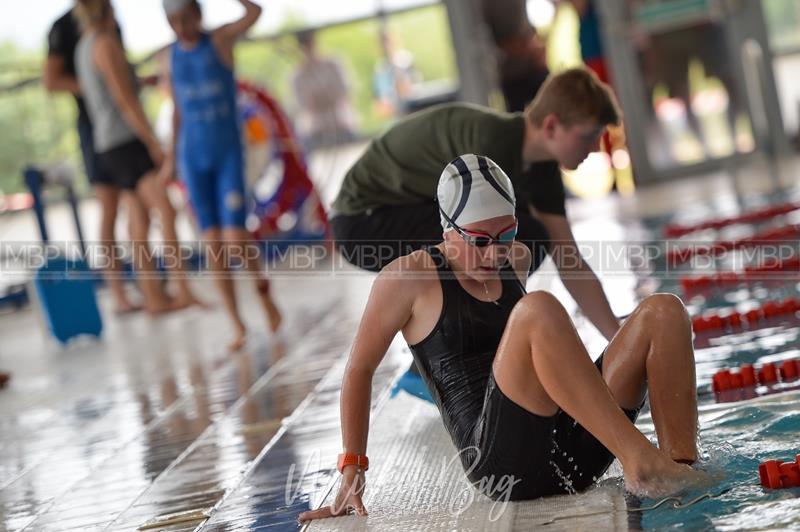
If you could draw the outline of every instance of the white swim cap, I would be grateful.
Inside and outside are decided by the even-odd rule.
[[[193,0],[163,0],[163,7],[165,12],[168,16],[179,11],[187,6],[193,2]]]
[[[456,225],[460,226],[497,217],[515,214],[515,196],[513,186],[509,178],[497,164],[487,157],[467,153],[456,158],[446,166],[440,177],[437,190],[437,197],[440,208]],[[441,225],[445,231],[452,230],[451,225],[440,212]]]

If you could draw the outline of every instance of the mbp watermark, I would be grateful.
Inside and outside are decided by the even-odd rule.
[[[42,243],[38,242],[6,241],[0,243],[0,274],[28,277],[30,272],[44,269],[55,258],[67,258],[66,269],[79,260],[90,267],[81,275],[101,277],[118,276],[127,278],[132,270],[139,275],[172,278],[180,276],[205,278],[263,276],[279,278],[325,277],[332,278],[363,275],[364,270],[377,272],[394,261],[393,268],[384,271],[384,275],[407,278],[434,278],[452,274],[453,270],[487,265],[500,271],[520,270],[530,259],[536,265],[551,263],[552,268],[539,268],[537,276],[556,275],[563,279],[621,278],[643,273],[655,280],[676,279],[691,275],[722,274],[748,271],[751,280],[800,279],[800,243],[796,240],[753,241],[735,247],[719,246],[703,241],[623,241],[619,240],[569,241],[521,241],[513,246],[474,248],[431,241],[399,240],[342,241],[324,240],[305,241],[287,240],[196,241],[145,243],[129,240],[113,242],[93,241],[83,244],[73,241]],[[425,261],[397,259],[415,253],[430,253],[431,246],[439,246],[446,264],[426,261],[434,267],[419,267]],[[47,275],[59,275],[50,270]]]

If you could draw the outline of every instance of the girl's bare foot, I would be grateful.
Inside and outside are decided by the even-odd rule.
[[[683,489],[710,481],[710,477],[705,472],[697,471],[685,464],[675,462],[661,451],[654,449],[654,454],[643,459],[636,465],[627,469],[623,467],[626,488],[634,494],[653,498],[667,496]]]
[[[1,372],[0,373],[0,389],[4,388],[10,379],[11,377],[9,373]]]
[[[138,279],[144,302],[144,309],[147,314],[154,316],[164,314],[174,310],[172,298],[165,292],[161,279],[155,278],[148,274],[144,274],[141,278]]]
[[[135,304],[127,300],[122,301],[117,301],[114,312],[118,315],[124,315],[141,311],[144,308],[140,305]]]
[[[266,307],[267,317],[270,330],[274,333],[278,331],[282,323],[282,315],[277,307],[274,303],[271,298],[267,301]]]
[[[228,345],[228,350],[234,353],[240,351],[244,346],[246,342],[246,329],[243,323],[240,322],[234,325],[234,336],[232,341]]]
[[[204,309],[210,309],[211,305],[195,297],[192,293],[187,294],[180,294],[172,300],[173,310],[180,310],[195,306]]]
[[[274,333],[278,331],[282,322],[282,316],[270,294],[269,287],[269,281],[265,279],[257,281],[257,289],[263,301],[263,305],[267,316],[268,324],[270,331]]]
[[[167,298],[159,299],[160,300],[149,302],[144,307],[146,313],[149,315],[154,316],[165,314],[171,312],[175,310],[174,305],[172,300]]]

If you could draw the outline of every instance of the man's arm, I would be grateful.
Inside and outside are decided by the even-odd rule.
[[[45,61],[43,72],[43,84],[48,92],[68,92],[76,95],[80,95],[80,87],[77,79],[73,76],[65,72],[64,63],[64,58],[56,54],[49,54]]]
[[[69,92],[75,95],[80,95],[79,83],[75,76],[66,72],[65,67],[66,60],[70,59],[69,55],[74,53],[74,44],[70,25],[65,23],[63,18],[53,24],[48,34],[48,51],[43,70],[43,84],[48,92]]]
[[[523,286],[527,285],[528,276],[532,262],[532,257],[530,249],[525,245],[520,242],[515,242],[511,248],[509,255],[509,260],[518,278]]]
[[[546,213],[536,213],[537,217],[541,220],[550,235],[551,243],[550,253],[558,269],[561,279],[568,291],[586,316],[609,341],[619,329],[619,322],[613,313],[601,284],[596,275],[583,258],[576,243],[566,216]]]
[[[233,66],[233,47],[236,41],[241,37],[254,25],[261,15],[262,9],[259,5],[249,0],[239,0],[245,9],[244,15],[238,20],[222,26],[214,31],[212,35],[212,41],[219,55],[229,66]]]

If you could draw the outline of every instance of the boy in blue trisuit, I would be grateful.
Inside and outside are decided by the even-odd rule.
[[[249,0],[239,0],[246,11],[241,18],[210,32],[203,31],[201,5],[195,0],[163,0],[164,10],[177,39],[170,49],[171,83],[175,106],[173,118],[173,145],[165,166],[165,177],[172,177],[176,167],[186,184],[206,246],[206,257],[212,271],[217,272],[216,279],[226,309],[234,325],[234,337],[229,346],[232,351],[238,350],[244,345],[246,329],[237,308],[233,277],[227,274],[226,256],[248,257],[245,261],[248,272],[257,273],[261,262],[250,253],[239,253],[233,246],[249,246],[251,238],[245,227],[245,196],[243,156],[240,128],[236,106],[236,85],[233,68],[233,49],[235,42],[253,26],[261,14],[261,7]],[[270,329],[276,332],[281,322],[281,315],[270,295],[268,280],[261,278],[257,280],[257,287]]]

